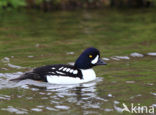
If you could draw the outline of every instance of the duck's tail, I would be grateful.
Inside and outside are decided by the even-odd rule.
[[[16,81],[16,82],[27,79],[31,79],[36,80],[40,79],[40,76],[38,74],[31,72],[27,72],[23,74],[17,78],[13,79],[10,79],[10,81]]]

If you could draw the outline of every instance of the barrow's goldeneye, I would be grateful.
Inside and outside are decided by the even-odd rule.
[[[28,79],[37,80],[46,82],[56,84],[72,84],[88,82],[96,79],[96,75],[92,67],[98,65],[106,65],[106,63],[102,60],[100,58],[100,52],[96,48],[90,47],[92,48],[88,48],[82,52],[82,53],[76,61],[74,65],[57,64],[53,65],[49,65],[43,66],[36,68],[29,72],[24,73],[24,74],[17,78],[13,79],[10,80],[12,81],[18,81]]]

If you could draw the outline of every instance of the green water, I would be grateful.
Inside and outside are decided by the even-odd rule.
[[[103,9],[103,10],[77,11],[57,11],[46,13],[33,11],[9,12],[1,12],[0,15],[0,89],[0,114],[40,114],[44,114],[48,115],[55,114],[61,115],[74,114],[96,114],[103,115],[111,114],[115,115],[120,114],[131,114],[126,112],[121,113],[120,110],[123,106],[122,103],[125,103],[129,108],[133,102],[136,105],[150,106],[156,104],[156,56],[150,56],[146,53],[152,52],[156,52],[156,17],[154,9],[140,9],[126,11],[108,10]],[[8,79],[16,77],[34,67],[49,64],[54,64],[74,62],[81,52],[86,48],[92,46],[100,50],[102,58],[109,58],[107,66],[99,66],[94,68],[98,78],[93,82],[84,84],[67,86],[57,85],[52,85],[28,80],[17,83],[8,81]],[[131,59],[121,59],[117,60],[111,57],[115,56],[127,56]],[[133,57],[129,55],[135,52],[143,54],[143,57]]]

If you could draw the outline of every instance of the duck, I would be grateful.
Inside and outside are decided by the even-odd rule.
[[[19,81],[28,79],[40,81],[47,82],[53,84],[78,84],[92,81],[96,79],[96,75],[94,70],[93,69],[94,66],[101,65],[107,65],[107,63],[103,61],[100,57],[100,53],[99,50],[93,47],[88,47],[90,48],[85,49],[76,60],[74,65],[63,64],[59,64],[47,65],[35,68],[33,70],[26,72],[17,78],[11,79],[11,81]]]

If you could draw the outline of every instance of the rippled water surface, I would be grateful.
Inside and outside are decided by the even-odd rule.
[[[6,79],[10,77],[10,75],[15,76],[17,76],[21,74],[21,72],[16,72],[18,73],[6,74],[1,75],[1,77],[3,76],[0,83],[1,92],[5,92],[0,94],[1,104],[1,113],[5,113],[9,112],[18,114],[33,113],[38,112],[42,114],[42,112],[46,112],[59,113],[60,115],[60,112],[65,114],[67,112],[72,113],[73,111],[77,111],[76,115],[77,114],[85,114],[92,113],[96,114],[105,111],[103,110],[105,109],[100,107],[106,102],[107,102],[109,97],[113,96],[110,94],[104,98],[98,95],[97,90],[97,85],[104,80],[100,77],[99,77],[94,81],[89,83],[73,85],[57,85],[40,82],[29,80],[25,80],[17,83],[11,82]],[[108,108],[108,110],[113,110]],[[4,91],[7,90],[7,92]]]
[[[155,13],[150,9],[126,11],[107,10],[103,10],[87,11],[55,11],[47,13],[31,11],[2,12],[0,16],[0,115],[16,114],[53,115],[53,114],[60,115],[74,114],[75,115],[103,115],[132,114],[128,112],[122,112],[124,102],[130,109],[131,104],[145,106],[151,106],[156,108],[156,39],[155,29],[156,25],[155,20],[156,20]],[[17,77],[25,72],[42,65],[53,64],[74,64],[74,61],[84,49],[91,46],[93,46],[99,49],[101,53],[101,58],[107,62],[108,66],[100,66],[93,68],[98,76],[96,80],[88,83],[72,85],[60,85],[50,84],[42,82],[30,80],[26,80],[18,82],[12,82],[8,80]]]

